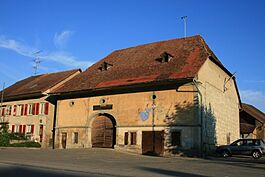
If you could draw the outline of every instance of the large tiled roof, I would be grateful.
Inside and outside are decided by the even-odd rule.
[[[257,120],[263,123],[265,123],[265,114],[255,107],[251,105],[244,103],[242,103],[242,110],[249,114],[250,115]]]
[[[201,36],[195,36],[170,40],[152,43],[138,46],[115,51],[90,67],[85,71],[74,78],[55,91],[56,92],[71,92],[110,88],[120,86],[130,85],[144,83],[149,83],[170,80],[174,80],[188,78],[194,78],[205,61],[209,56],[219,66],[225,69],[220,62],[209,48]],[[169,62],[163,62],[159,61],[163,53],[167,53],[172,57]],[[105,72],[105,70],[101,71],[104,63],[109,67]]]
[[[51,73],[34,76],[29,77],[23,80],[17,82],[4,90],[4,100],[11,100],[24,97],[31,96],[41,96],[44,92],[53,87],[57,84],[68,78],[70,76],[79,71],[79,69],[73,69],[75,70],[70,70],[61,72]]]

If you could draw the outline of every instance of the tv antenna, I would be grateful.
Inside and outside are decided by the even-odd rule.
[[[182,16],[181,19],[183,20],[184,24],[184,36],[186,39],[187,27],[187,16]]]
[[[33,61],[34,63],[33,65],[34,73],[32,74],[37,75],[39,66],[41,62],[39,55],[42,51],[43,50],[38,50],[37,52],[33,53],[34,57]]]

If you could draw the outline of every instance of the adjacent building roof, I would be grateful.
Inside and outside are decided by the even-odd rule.
[[[263,123],[265,123],[265,114],[255,107],[249,104],[243,103],[242,104],[242,110],[244,111],[250,115],[255,119]]]
[[[170,40],[152,43],[138,46],[115,51],[90,67],[85,71],[74,78],[55,91],[55,93],[62,93],[73,92],[111,88],[118,86],[135,85],[135,84],[156,82],[168,80],[174,80],[188,78],[194,78],[205,61],[208,57],[226,72],[231,75],[225,68],[209,48],[201,36],[195,36]]]
[[[17,82],[4,90],[4,99],[5,101],[12,100],[22,99],[24,98],[42,96],[44,92],[50,89],[74,74],[81,71],[78,69],[73,69],[75,70],[70,70],[61,72],[51,73],[34,76],[29,77],[23,80]],[[1,94],[2,90],[0,93]]]

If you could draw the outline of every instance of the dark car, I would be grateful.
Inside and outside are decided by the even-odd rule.
[[[225,145],[217,147],[217,153],[221,154],[224,157],[228,157],[234,155],[250,155],[254,158],[257,159],[261,157],[262,157],[263,154],[265,154],[265,144],[263,140],[261,139],[241,139],[237,140],[229,145]]]

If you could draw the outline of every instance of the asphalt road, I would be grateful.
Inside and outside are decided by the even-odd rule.
[[[170,158],[143,156],[119,152],[111,149],[74,149],[62,150],[40,149],[10,148],[2,148],[0,151],[0,176],[16,177],[18,176],[35,177],[42,177],[46,176],[51,177],[76,177],[89,176],[93,177],[106,176],[149,176],[153,177],[160,176],[188,176],[195,177],[214,176],[231,177],[235,176],[242,177],[246,176],[251,177],[265,176],[265,158],[256,160],[249,157],[235,157],[226,159],[220,158],[210,158],[206,159],[179,157]]]

